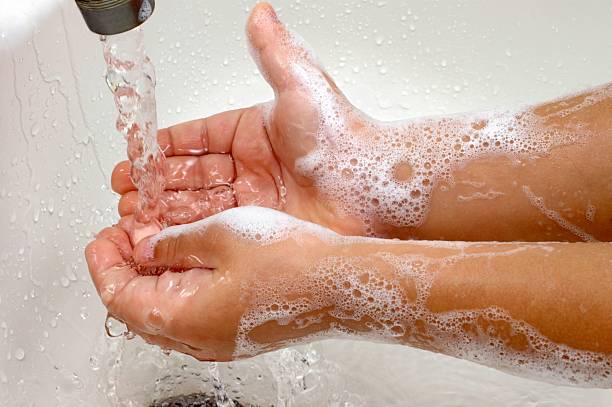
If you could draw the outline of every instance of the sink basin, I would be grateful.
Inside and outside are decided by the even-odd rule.
[[[110,175],[114,164],[125,158],[125,143],[114,127],[116,112],[103,78],[104,68],[100,40],[88,30],[72,0],[30,0],[4,4],[0,17],[0,130],[3,156],[0,167],[0,406],[148,406],[165,399],[214,391],[207,365],[178,354],[167,355],[137,339],[106,338],[104,328],[105,312],[88,275],[82,251],[96,231],[117,221],[117,196],[110,191]],[[378,119],[387,120],[532,103],[610,81],[612,69],[612,3],[602,0],[572,2],[516,0],[512,2],[399,0],[300,1],[274,0],[281,18],[308,41],[351,101]],[[561,387],[511,376],[479,365],[405,347],[335,339],[220,366],[222,380],[229,395],[244,404],[287,406],[570,406],[607,407],[612,405],[612,390]],[[158,1],[155,13],[144,26],[148,51],[158,71],[157,102],[160,127],[266,101],[274,96],[247,54],[244,25],[253,1]]]

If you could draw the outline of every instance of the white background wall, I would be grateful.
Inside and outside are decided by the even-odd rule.
[[[96,231],[114,221],[117,198],[109,191],[109,177],[115,163],[125,157],[124,143],[114,129],[115,108],[103,80],[101,48],[96,36],[88,32],[72,0],[0,1],[0,406],[80,406],[82,400],[104,405],[95,388],[100,379],[88,362],[95,342],[101,337],[104,313],[88,275],[81,251]],[[488,0],[460,1],[392,0],[299,1],[277,0],[280,15],[311,44],[349,98],[376,118],[391,119],[535,102],[612,80],[612,3],[606,0],[574,1]],[[243,28],[252,1],[158,0],[156,12],[146,26],[148,49],[158,71],[158,107],[161,126],[263,101],[273,96],[247,55]],[[429,406],[610,406],[612,401],[611,391],[561,388],[515,378],[467,363],[398,347],[332,341],[316,347],[325,357],[338,363],[350,390],[361,395],[368,405]]]

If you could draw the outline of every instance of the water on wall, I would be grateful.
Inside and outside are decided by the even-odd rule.
[[[5,85],[0,96],[0,127],[4,156],[0,163],[0,321],[0,400],[9,400],[7,405],[78,406],[88,402],[93,405],[146,405],[156,398],[212,390],[207,366],[173,353],[170,357],[138,340],[104,338],[104,311],[90,282],[81,251],[96,231],[116,221],[116,199],[109,190],[109,177],[115,163],[125,158],[126,146],[114,129],[115,115],[112,99],[103,82],[104,71],[98,39],[86,29],[72,0],[36,0],[0,16],[0,77]],[[548,0],[534,3],[526,0],[491,8],[487,2],[361,1],[333,2],[275,1],[283,18],[309,41],[352,101],[381,120],[476,109],[541,100],[611,80],[612,56],[599,39],[611,37],[612,6],[603,0],[569,6]],[[608,406],[612,400],[610,391],[562,388],[516,378],[464,362],[399,347],[344,341],[330,341],[291,352],[220,366],[220,374],[230,396],[246,401],[279,403],[279,395],[296,405],[341,404],[439,406],[468,404],[478,406]],[[247,54],[243,27],[251,1],[195,2],[161,3],[147,25],[148,49],[157,66],[159,119],[162,126],[260,102],[272,96]],[[288,370],[295,373],[286,384],[277,380]],[[119,354],[127,360],[122,370],[113,364]]]

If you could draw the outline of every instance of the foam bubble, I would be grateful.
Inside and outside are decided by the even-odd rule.
[[[590,222],[594,222],[597,209],[595,205],[589,204],[586,209],[585,216],[586,219]]]
[[[208,228],[213,225],[224,227],[241,238],[257,242],[262,246],[272,244],[291,237],[298,240],[305,233],[315,235],[330,242],[336,240],[341,236],[332,231],[312,223],[301,221],[285,213],[264,207],[250,206],[244,206],[226,210],[215,215],[193,223],[170,227],[163,230],[148,241],[150,253],[160,241],[169,238],[175,238],[196,233],[205,233]]]
[[[256,342],[249,335],[255,328],[272,321],[296,331],[303,331],[303,338],[288,340],[282,345],[287,345],[328,338],[349,337],[419,346],[524,376],[561,384],[607,387],[612,385],[612,356],[593,352],[577,350],[552,341],[524,321],[516,320],[505,310],[495,307],[435,313],[429,310],[427,302],[438,271],[455,262],[470,257],[490,257],[511,255],[524,250],[552,250],[547,244],[536,244],[519,247],[509,244],[507,250],[488,252],[485,245],[468,249],[460,246],[449,256],[442,258],[408,255],[399,256],[384,252],[371,257],[353,257],[331,256],[323,259],[304,274],[307,278],[296,280],[280,277],[273,287],[263,284],[249,285],[249,291],[255,290],[250,306],[242,317],[236,341],[235,357],[244,357],[274,349],[278,344]],[[359,321],[368,328],[366,332],[353,330],[352,321]],[[409,296],[405,281],[414,282],[415,293]],[[310,329],[323,321],[330,321],[325,329]],[[520,346],[511,346],[510,341],[518,342]],[[391,270],[383,273],[382,268]]]
[[[579,227],[571,223],[564,218],[556,211],[551,209],[546,206],[543,198],[535,195],[528,186],[523,186],[523,191],[531,204],[537,208],[548,218],[558,224],[562,228],[567,230],[584,241],[587,242],[597,242],[598,240]]]

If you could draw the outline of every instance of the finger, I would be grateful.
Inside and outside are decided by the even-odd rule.
[[[86,256],[91,276],[103,302],[111,315],[140,331],[157,333],[172,338],[185,332],[184,324],[190,320],[184,316],[188,314],[192,299],[198,290],[212,284],[212,272],[201,269],[189,270],[183,273],[166,272],[159,276],[152,275],[142,276],[133,268],[124,264],[118,249],[109,239],[98,239],[87,246]]]
[[[104,305],[108,308],[112,302],[117,292],[122,290],[122,288],[138,275],[137,273],[125,264],[125,261],[118,247],[109,239],[101,238],[94,241],[88,245],[85,251],[87,264],[93,281]]]
[[[238,109],[231,111],[223,112],[206,118],[193,120],[175,125],[168,128],[159,130],[157,135],[159,147],[164,153],[166,157],[177,156],[198,156],[210,153],[224,154],[230,152],[235,129],[243,112],[249,109]],[[128,157],[131,162],[136,157],[128,152]]]
[[[163,191],[161,198],[160,210],[162,220],[169,225],[177,225],[191,223],[236,206],[236,201],[232,188],[225,186],[221,186],[209,190],[187,191]],[[122,196],[119,205],[119,213],[122,217],[131,215],[135,212],[138,200],[138,195],[136,191],[132,191]]]
[[[117,193],[122,194],[128,191],[136,189],[132,182],[130,175],[131,171],[131,165],[130,161],[122,161],[115,166],[112,173],[111,178],[111,187],[113,191]]]
[[[129,260],[132,256],[132,247],[130,243],[130,239],[128,235],[125,230],[117,226],[113,227],[106,228],[99,232],[96,237],[98,239],[105,239],[109,240],[115,244],[119,250],[124,260]]]
[[[222,240],[217,234],[220,228],[213,224],[215,218],[211,217],[194,223],[166,228],[159,233],[145,240],[136,246],[133,253],[134,259],[136,263],[151,267],[166,267],[174,269],[190,269],[194,268],[213,269],[218,268],[219,260],[222,256]]]
[[[119,221],[117,225],[117,227],[118,227],[125,231],[128,235],[129,237],[130,233],[134,227],[135,220],[133,215],[129,215],[127,216],[123,216]]]
[[[211,154],[199,157],[170,157],[166,163],[166,189],[177,190],[190,190],[207,189],[223,185],[228,185],[235,180],[235,170],[233,161],[230,155],[224,154]]]
[[[249,109],[240,109],[236,110],[224,112],[205,118],[182,123],[172,126],[166,129],[159,130],[158,135],[158,142],[160,147],[167,157],[174,156],[197,156],[209,153],[222,154],[231,152],[232,143],[236,128],[244,111]]]
[[[117,226],[123,230],[128,237],[132,247],[136,246],[138,243],[146,238],[156,234],[162,230],[162,225],[156,220],[146,224],[137,221],[134,215],[127,215],[120,219]]]
[[[109,306],[109,312],[135,329],[175,340],[188,336],[191,332],[184,327],[194,321],[189,317],[190,313],[197,312],[194,308],[194,299],[197,293],[204,290],[212,285],[212,271],[200,269],[192,269],[181,273],[168,271],[160,275],[138,275],[125,285],[121,291],[117,291],[115,296]]]
[[[202,156],[196,157],[181,156],[171,157],[166,160],[166,183],[165,188],[171,190],[192,190],[213,188],[222,185],[227,185],[234,181],[235,177],[235,170],[233,161],[230,155],[224,154],[210,154]],[[112,178],[112,187],[114,191],[120,194],[124,194],[130,191],[135,191],[136,189],[130,177],[131,165],[130,161],[124,161],[115,167]]]
[[[292,69],[292,65],[297,62],[304,66],[316,67],[315,71],[320,72],[318,64],[304,43],[296,38],[294,34],[289,31],[279,19],[272,6],[266,3],[259,3],[254,7],[247,24],[247,32],[252,54],[266,80],[278,92],[291,88],[302,81],[298,73]]]

